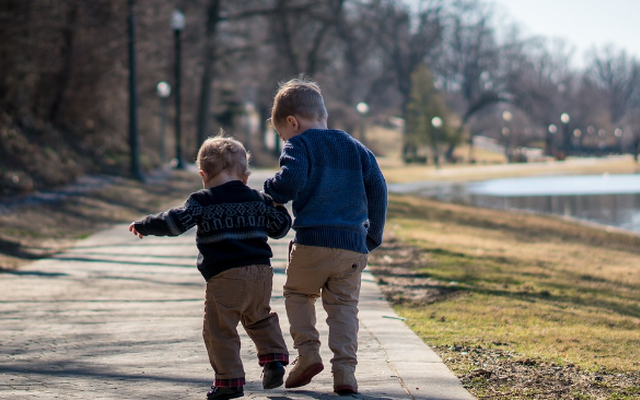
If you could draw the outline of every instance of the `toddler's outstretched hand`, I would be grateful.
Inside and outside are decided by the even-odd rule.
[[[145,236],[144,235],[138,232],[135,228],[135,222],[132,222],[129,227],[129,231],[133,233],[133,234],[137,236],[141,239]]]

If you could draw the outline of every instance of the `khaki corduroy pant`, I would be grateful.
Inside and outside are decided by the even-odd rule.
[[[257,347],[258,357],[270,354],[289,355],[281,330],[277,313],[271,312],[270,303],[272,289],[273,269],[267,265],[252,265],[227,270],[209,279],[206,285],[206,295],[204,311],[203,337],[211,365],[214,370],[216,381],[240,379],[244,379],[244,371],[240,355],[240,340],[237,331],[238,322],[242,323],[245,330]]]
[[[328,315],[327,322],[329,329],[328,344],[333,353],[332,363],[334,368],[341,365],[355,366],[357,362],[358,334],[359,327],[358,308],[362,272],[367,265],[368,255],[348,250],[292,244],[284,289],[285,305],[290,325],[290,332],[300,356],[312,351],[319,351],[320,344],[319,333],[316,327],[315,300],[322,296],[322,304]]]

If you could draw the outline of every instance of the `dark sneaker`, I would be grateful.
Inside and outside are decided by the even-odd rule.
[[[220,387],[212,386],[210,391],[207,394],[207,400],[217,399],[218,400],[223,400],[232,399],[244,396],[243,388],[242,386],[236,387]]]
[[[263,373],[262,384],[264,389],[271,389],[279,387],[283,384],[283,379],[285,372],[284,367],[280,361],[276,361],[265,364],[263,368]]]

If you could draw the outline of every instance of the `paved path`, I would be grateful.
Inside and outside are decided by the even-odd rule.
[[[129,234],[126,225],[119,225],[90,237],[68,251],[48,259],[40,260],[11,273],[0,274],[0,399],[202,399],[213,378],[201,337],[204,282],[194,266],[196,252],[193,232],[177,238],[147,238],[140,240]],[[361,321],[358,375],[361,393],[352,397],[364,399],[416,399],[469,400],[473,399],[435,353],[409,330],[383,299],[371,275],[365,271],[361,299]],[[242,330],[242,353],[247,375],[244,398],[281,400],[324,399],[336,398],[332,386],[323,310],[318,306],[318,319],[323,341],[322,354],[327,368],[307,386],[296,390],[279,389],[263,391],[254,346]],[[272,306],[281,317],[284,332],[289,332],[282,296],[287,239],[273,242],[275,278]],[[289,335],[285,334],[289,347],[293,350]]]

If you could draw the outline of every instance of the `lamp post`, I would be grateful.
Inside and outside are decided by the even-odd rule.
[[[436,116],[432,118],[431,123],[433,128],[432,133],[432,146],[433,152],[434,162],[436,169],[439,169],[439,157],[437,144],[437,140],[439,131],[443,124],[443,120],[440,117]]]
[[[502,134],[504,138],[505,154],[507,160],[507,164],[511,162],[510,142],[510,122],[512,119],[512,115],[510,111],[506,110],[502,112],[502,118],[504,121],[506,126],[502,130]]]
[[[565,157],[569,154],[570,141],[571,141],[569,133],[569,127],[570,117],[568,113],[564,112],[565,113],[562,113],[560,117],[561,121],[564,126],[563,132],[562,135],[562,147]]]
[[[595,132],[595,128],[591,125],[589,125],[586,130],[587,134],[589,135],[586,139],[586,143],[585,147],[587,147],[589,153],[593,153],[594,152],[595,142],[595,138],[594,136]]]
[[[604,151],[606,147],[606,138],[607,134],[606,130],[602,128],[598,130],[598,138],[599,136],[598,143],[598,154],[602,154]]]
[[[171,93],[171,86],[166,82],[162,81],[157,84],[157,93],[160,99],[161,104],[160,123],[160,155],[161,163],[164,164],[166,160],[165,143],[167,104],[167,100]]]
[[[554,124],[550,124],[548,128],[548,132],[546,144],[547,155],[551,156],[552,154],[553,156],[553,138],[555,134],[557,131],[557,126]]]
[[[138,123],[137,106],[138,101],[137,97],[136,74],[135,49],[135,29],[134,6],[134,0],[128,0],[128,47],[129,69],[129,127],[130,159],[130,171],[132,176],[140,180],[144,179],[140,168],[139,153]]]
[[[580,129],[577,128],[573,130],[573,135],[577,142],[577,155],[580,156],[582,155],[582,143],[583,137],[582,132]]]
[[[359,136],[360,141],[364,144],[366,143],[365,134],[365,120],[367,115],[369,111],[369,107],[367,103],[363,102],[361,102],[356,105],[356,109],[360,117]]]
[[[176,154],[175,159],[173,164],[175,169],[182,169],[184,166],[181,153],[181,104],[180,87],[181,79],[181,44],[180,35],[185,26],[185,18],[183,13],[176,9],[172,15],[171,26],[174,31],[175,43],[175,103],[176,113],[175,118]]]
[[[616,140],[616,146],[620,154],[623,154],[622,143],[622,138],[623,132],[620,128],[616,128],[614,131],[614,135]]]

